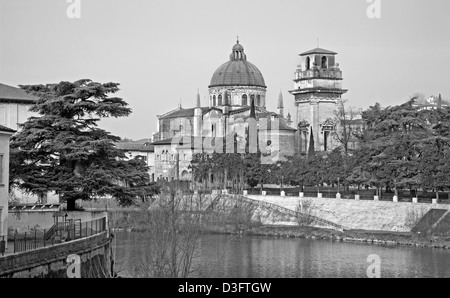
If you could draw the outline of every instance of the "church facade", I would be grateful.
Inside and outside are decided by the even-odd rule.
[[[273,163],[299,152],[306,152],[312,138],[315,139],[315,151],[329,151],[339,145],[333,140],[332,133],[335,129],[334,113],[340,102],[342,94],[346,92],[342,87],[342,74],[335,60],[336,53],[318,48],[301,54],[302,63],[295,73],[294,88],[290,93],[295,97],[296,114],[293,122],[290,114],[284,116],[284,101],[281,91],[278,99],[277,112],[267,110],[266,84],[263,75],[255,65],[249,62],[243,46],[238,41],[233,47],[228,61],[221,65],[213,74],[209,85],[208,106],[201,106],[200,95],[197,95],[196,107],[185,109],[181,107],[158,116],[157,131],[153,137],[155,160],[155,180],[191,179],[189,167],[193,155],[197,152],[219,152],[221,147],[216,144],[226,144],[230,138],[235,136],[242,142],[256,142],[256,147],[269,158],[262,163]],[[253,139],[247,136],[256,135]]]

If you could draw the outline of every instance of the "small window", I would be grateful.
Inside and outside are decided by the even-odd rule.
[[[214,94],[213,99],[213,101],[212,106],[216,106],[216,97]]]
[[[219,95],[218,98],[218,106],[221,106],[222,104],[222,95]]]
[[[306,70],[310,70],[310,59],[308,56],[306,59]]]
[[[216,137],[216,124],[212,124],[211,129],[212,133],[212,137]]]
[[[246,94],[245,93],[242,97],[242,104],[243,106],[247,106],[248,104],[248,98]]]
[[[321,68],[327,68],[327,58],[328,57],[324,56],[322,58],[321,64]]]

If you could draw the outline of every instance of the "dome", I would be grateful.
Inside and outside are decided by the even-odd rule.
[[[254,86],[266,88],[264,79],[261,73],[257,67],[251,63],[247,61],[243,46],[238,41],[231,51],[233,51],[230,56],[230,60],[219,67],[212,76],[211,82],[209,87],[226,86]]]
[[[242,45],[238,43],[240,42],[238,41],[237,40],[237,44],[233,46],[232,52],[233,50],[233,52],[238,51],[244,51],[244,49]]]
[[[239,60],[231,61],[224,64],[217,69],[213,75],[211,82],[209,87],[224,86],[253,86],[266,87],[264,79],[261,73],[256,66],[251,63],[247,61]]]

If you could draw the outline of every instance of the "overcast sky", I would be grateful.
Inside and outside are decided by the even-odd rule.
[[[0,0],[0,82],[9,85],[50,83],[88,78],[100,82],[117,82],[122,85],[120,94],[131,106],[133,114],[125,119],[114,119],[103,121],[102,126],[116,135],[136,139],[150,137],[156,129],[156,116],[176,108],[181,100],[183,108],[194,107],[199,88],[203,105],[207,105],[208,85],[215,70],[228,59],[238,34],[248,59],[260,69],[268,86],[267,97],[268,109],[275,111],[279,92],[283,92],[286,110],[295,115],[293,96],[287,92],[293,88],[293,74],[300,60],[298,54],[316,47],[318,38],[321,47],[338,52],[337,60],[344,75],[343,86],[350,91],[345,96],[352,106],[366,108],[378,101],[384,106],[400,104],[417,91],[431,96],[441,93],[444,98],[450,99],[450,0],[381,0],[381,19],[370,19],[366,13],[370,4],[365,0],[280,0],[276,1],[248,0],[81,0],[81,19],[70,19],[67,15],[68,2],[64,0]]]

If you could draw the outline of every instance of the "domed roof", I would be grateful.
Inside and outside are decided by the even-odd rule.
[[[219,67],[212,76],[211,82],[209,87],[226,86],[251,86],[266,87],[264,79],[261,73],[257,67],[251,63],[247,61],[243,46],[238,42],[233,48],[230,56],[230,60]]]
[[[237,45],[234,45],[232,50],[233,52],[238,51],[242,51],[243,53],[244,49],[243,46],[239,43],[239,39],[236,44]]]

